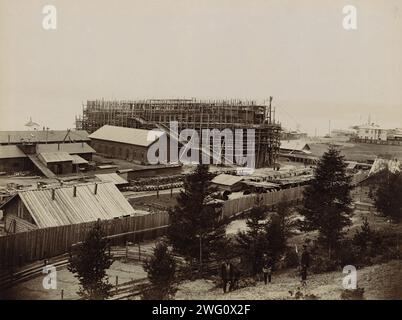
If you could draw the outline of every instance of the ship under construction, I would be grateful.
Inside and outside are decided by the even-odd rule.
[[[249,101],[239,100],[208,100],[186,99],[160,99],[138,100],[133,101],[127,100],[89,100],[83,106],[83,113],[76,118],[76,128],[92,133],[104,125],[110,125],[126,127],[148,129],[160,128],[168,130],[171,121],[177,121],[179,131],[186,129],[194,129],[201,133],[203,129],[216,129],[220,130],[227,129],[243,129],[243,133],[250,129],[255,129],[255,164],[256,168],[274,166],[279,152],[281,125],[275,119],[275,112],[272,106],[272,97],[265,103],[258,103],[253,100]]]

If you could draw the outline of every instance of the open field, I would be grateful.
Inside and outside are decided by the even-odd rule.
[[[351,143],[339,143],[339,147],[346,160],[362,162],[366,162],[368,160],[374,160],[377,156],[384,157],[394,157],[402,159],[402,146],[381,145],[373,144],[367,144],[361,143],[357,144]],[[325,143],[309,143],[313,157],[314,156],[320,157],[328,148],[329,144]]]

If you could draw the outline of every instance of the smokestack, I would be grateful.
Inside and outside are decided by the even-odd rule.
[[[75,185],[73,188],[73,197],[76,197],[77,193],[77,188]]]
[[[98,185],[99,184],[95,183],[94,192],[95,196],[97,193]]]

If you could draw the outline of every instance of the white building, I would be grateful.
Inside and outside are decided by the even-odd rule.
[[[387,140],[388,130],[381,127],[373,123],[371,124],[366,124],[358,127],[357,134],[359,139],[370,140],[380,140],[385,141]]]

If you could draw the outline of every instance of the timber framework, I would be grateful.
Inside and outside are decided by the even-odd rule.
[[[253,100],[249,101],[239,100],[207,100],[185,99],[160,99],[138,100],[88,100],[84,106],[82,115],[76,118],[76,127],[91,133],[105,125],[111,125],[134,128],[151,129],[155,128],[168,129],[171,121],[178,121],[179,130],[186,129],[194,129],[200,132],[204,129],[231,129],[255,129],[255,149],[256,167],[266,167],[275,165],[279,153],[281,125],[275,119],[275,112],[272,106],[272,96],[267,103],[260,104]]]

